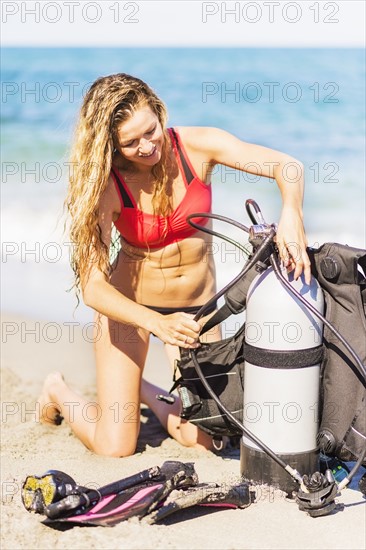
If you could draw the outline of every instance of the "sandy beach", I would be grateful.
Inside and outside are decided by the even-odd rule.
[[[232,449],[216,454],[181,447],[162,430],[153,414],[146,407],[141,410],[142,425],[136,455],[121,459],[96,456],[85,448],[73,435],[68,426],[44,426],[35,422],[35,402],[46,374],[56,369],[62,371],[67,381],[91,400],[95,399],[93,353],[92,344],[85,329],[76,326],[70,333],[70,325],[41,322],[2,314],[2,356],[1,360],[2,422],[1,480],[2,484],[1,546],[4,550],[23,549],[75,548],[80,549],[153,549],[161,548],[184,549],[206,549],[211,548],[234,549],[365,549],[366,531],[365,501],[354,483],[340,495],[336,512],[331,515],[315,519],[300,511],[295,503],[286,500],[283,492],[269,488],[257,490],[257,501],[246,509],[216,510],[201,507],[180,512],[158,525],[148,525],[134,518],[113,527],[75,527],[69,531],[59,532],[41,523],[42,516],[28,513],[22,505],[20,494],[22,483],[28,474],[40,475],[49,469],[59,469],[69,474],[80,484],[97,487],[170,460],[194,463],[201,482],[231,482],[239,479],[239,450]],[[145,373],[147,378],[169,390],[171,382],[170,370],[161,345],[152,340]]]

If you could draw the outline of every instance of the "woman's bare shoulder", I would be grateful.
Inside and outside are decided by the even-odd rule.
[[[224,130],[216,127],[200,126],[178,126],[176,128],[184,144],[193,150],[197,150],[209,152],[214,152],[217,148],[217,144],[219,143],[230,135]]]
[[[188,141],[201,140],[217,135],[224,131],[219,128],[208,126],[178,126],[175,127],[179,134],[182,138]]]
[[[110,174],[108,178],[107,184],[105,189],[101,197],[99,205],[99,212],[108,213],[112,213],[113,217],[114,218],[120,214],[121,210],[121,205],[119,195],[117,191],[115,182],[111,174]]]

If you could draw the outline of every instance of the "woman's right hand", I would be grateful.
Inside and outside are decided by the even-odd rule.
[[[195,316],[182,312],[177,312],[169,315],[156,314],[159,316],[154,321],[152,332],[165,343],[179,346],[185,348],[195,348],[199,347],[198,337],[202,326],[197,322],[193,320]]]

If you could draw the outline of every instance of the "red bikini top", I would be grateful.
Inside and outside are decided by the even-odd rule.
[[[173,148],[186,188],[186,192],[181,202],[169,216],[165,217],[160,215],[156,216],[139,210],[135,201],[126,183],[120,174],[113,167],[111,172],[121,201],[121,212],[114,224],[123,238],[130,244],[139,248],[160,248],[193,235],[197,230],[186,223],[187,215],[197,212],[211,213],[212,200],[211,185],[206,184],[199,179],[192,166],[186,154],[177,131],[171,128],[168,131],[173,144]],[[193,221],[204,226],[208,222],[208,218],[198,218]]]

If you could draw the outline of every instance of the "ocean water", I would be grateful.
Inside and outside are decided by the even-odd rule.
[[[97,77],[117,72],[126,72],[146,80],[168,105],[170,126],[196,125],[221,127],[244,140],[287,152],[303,162],[306,170],[306,189],[304,205],[305,223],[310,246],[332,241],[365,248],[365,61],[362,49],[293,49],[99,48],[2,48],[1,144],[2,194],[2,310],[59,322],[73,321],[85,323],[92,319],[92,312],[82,305],[74,312],[76,301],[72,292],[66,292],[72,285],[68,237],[63,232],[63,205],[69,168],[67,163],[72,132],[85,90]],[[274,182],[219,166],[213,178],[214,211],[249,225],[244,206],[246,198],[253,198],[259,203],[266,219],[272,223],[278,220],[281,204],[279,192]],[[241,268],[244,258],[229,245],[218,241],[215,249],[219,288],[227,283]],[[245,243],[247,237],[228,226],[216,223],[216,228]]]

